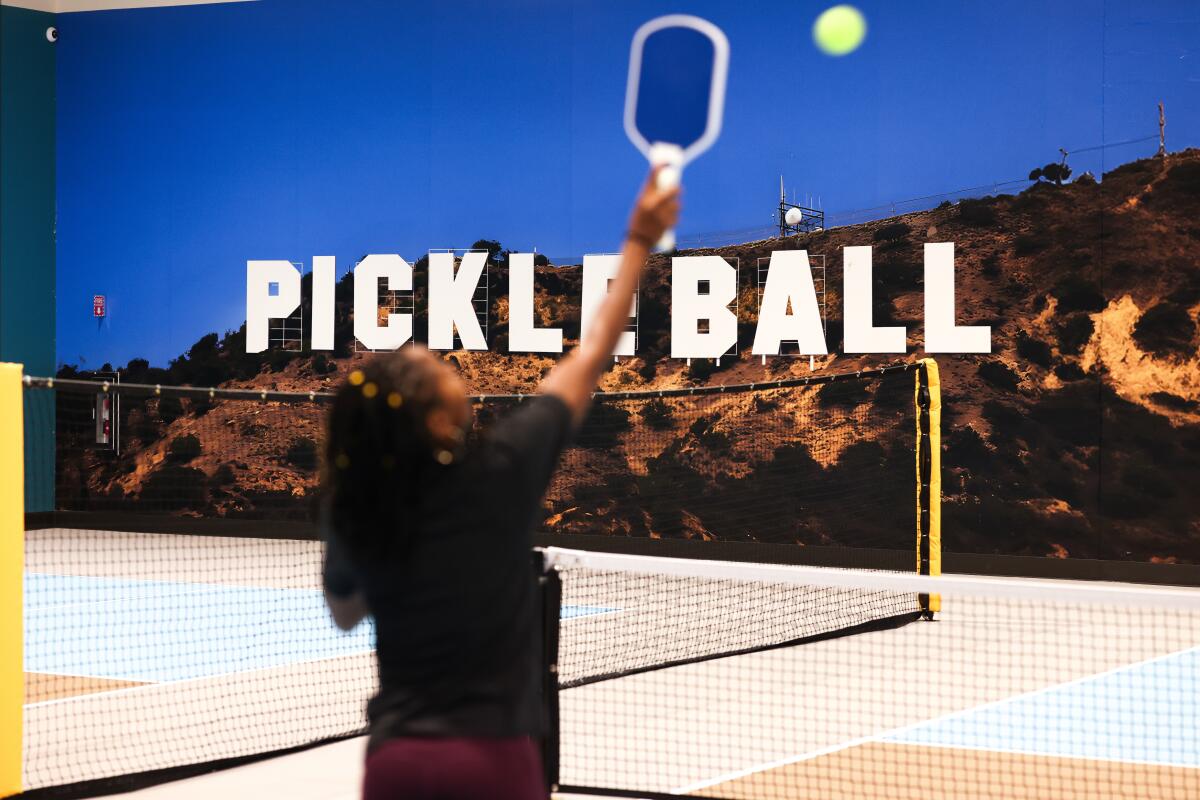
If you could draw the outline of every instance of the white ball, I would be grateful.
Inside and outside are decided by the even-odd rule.
[[[786,225],[793,226],[799,225],[803,218],[803,214],[799,208],[792,207],[787,210],[784,217]]]

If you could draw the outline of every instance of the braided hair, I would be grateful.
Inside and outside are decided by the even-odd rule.
[[[352,372],[336,393],[329,415],[323,463],[323,499],[325,520],[352,557],[361,562],[398,552],[405,547],[419,525],[418,503],[432,475],[455,459],[445,442],[437,442],[428,425],[429,413],[442,403],[437,384],[440,364],[425,352],[408,348],[376,358]]]

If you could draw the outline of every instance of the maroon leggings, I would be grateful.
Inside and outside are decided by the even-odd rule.
[[[495,738],[467,737],[421,738],[412,737],[387,740],[375,748],[367,758],[363,794],[364,800],[547,800],[539,750],[529,737]]]

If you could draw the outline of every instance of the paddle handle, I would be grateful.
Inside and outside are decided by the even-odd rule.
[[[663,143],[656,143],[651,146],[649,158],[652,165],[657,167],[661,166],[656,178],[656,185],[658,189],[664,191],[676,188],[680,185],[683,165],[683,150],[678,145]],[[655,247],[659,252],[668,252],[674,250],[676,245],[675,233],[673,229],[666,230]]]

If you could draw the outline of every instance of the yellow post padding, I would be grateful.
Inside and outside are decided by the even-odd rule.
[[[0,797],[15,794],[22,790],[22,758],[24,683],[23,658],[24,494],[22,366],[17,364],[0,364]]]
[[[929,466],[929,524],[928,528],[929,574],[936,576],[941,574],[941,466],[940,462],[941,444],[940,430],[941,424],[941,406],[940,377],[937,363],[934,359],[927,358],[921,360],[926,372],[929,397],[928,403],[930,468]],[[929,609],[933,612],[940,611],[940,595],[932,595],[929,600]]]

